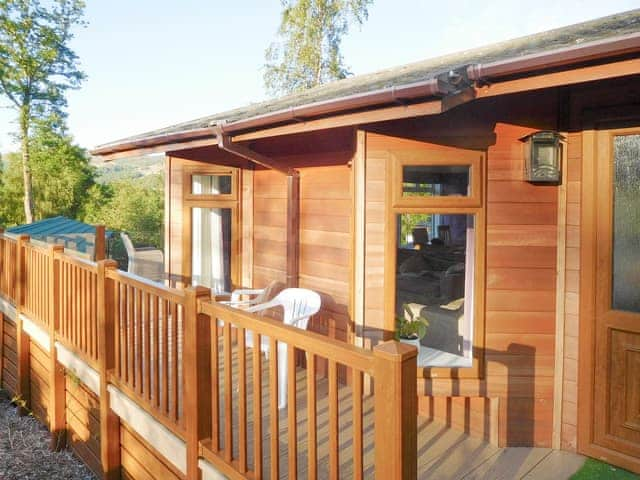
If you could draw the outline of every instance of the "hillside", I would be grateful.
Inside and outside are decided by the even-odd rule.
[[[91,158],[91,164],[96,167],[98,175],[96,180],[101,183],[109,183],[120,180],[145,177],[154,174],[162,173],[164,168],[164,155],[158,154],[152,155],[124,158],[106,162],[97,157]]]

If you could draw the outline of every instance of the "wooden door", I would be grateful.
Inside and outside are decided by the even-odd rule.
[[[640,128],[636,129],[604,130],[595,133],[595,167],[594,174],[595,200],[594,219],[595,235],[593,272],[595,279],[593,321],[593,397],[591,443],[604,451],[597,452],[598,456],[636,471],[640,470]]]

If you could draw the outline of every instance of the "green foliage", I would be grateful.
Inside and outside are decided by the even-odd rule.
[[[280,40],[271,44],[265,53],[266,61],[264,80],[267,91],[272,95],[287,94],[303,90],[338,79],[346,78],[350,73],[344,63],[340,48],[342,38],[348,31],[350,23],[354,22],[360,25],[368,18],[368,8],[373,0],[282,0],[283,10],[278,35]]]
[[[162,248],[163,243],[164,199],[163,189],[164,185],[162,175],[150,175],[139,179],[122,180],[106,185],[95,185],[88,191],[88,196],[82,216],[84,222],[105,224],[109,229],[127,231],[135,245],[147,245]]]
[[[426,334],[429,323],[427,319],[420,315],[416,315],[407,307],[406,303],[403,307],[404,316],[396,316],[396,339],[422,339]]]
[[[400,215],[400,243],[404,243],[408,235],[412,233],[413,229],[420,226],[424,226],[428,225],[431,220],[431,214],[426,214],[422,213],[416,214],[410,214],[406,213]]]
[[[23,187],[25,218],[27,222],[33,221],[34,205],[30,152],[30,131],[35,120],[49,117],[52,113],[61,116],[66,104],[66,90],[78,88],[85,75],[78,69],[78,57],[68,46],[73,37],[72,27],[83,24],[82,17],[85,3],[81,0],[60,0],[41,2],[37,0],[0,0],[0,93],[17,113],[19,127],[18,136],[21,142]]]
[[[38,220],[59,215],[75,218],[80,211],[87,192],[93,184],[95,171],[89,164],[89,160],[85,151],[73,143],[73,139],[68,135],[61,119],[54,115],[44,120],[39,120],[35,123],[34,130],[30,140],[31,164],[35,201],[34,218]],[[24,190],[21,154],[11,152],[7,157],[7,162],[0,185],[0,195],[3,200],[0,204],[0,222],[8,225],[25,223],[25,214],[21,207]]]

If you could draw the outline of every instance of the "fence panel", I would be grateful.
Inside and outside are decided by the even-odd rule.
[[[57,274],[59,301],[57,306],[58,312],[58,323],[57,336],[59,340],[87,361],[93,368],[98,369],[98,325],[97,302],[98,290],[97,265],[93,262],[62,253],[56,253],[55,258],[58,263]]]
[[[24,287],[22,312],[31,319],[37,321],[48,330],[49,324],[49,270],[50,266],[49,253],[48,248],[35,245],[31,242],[24,244]]]

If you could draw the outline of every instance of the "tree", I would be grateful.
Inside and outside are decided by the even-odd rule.
[[[136,179],[122,180],[105,185],[95,185],[89,192],[82,217],[86,223],[105,224],[109,229],[127,231],[135,244],[144,244],[162,248],[163,243],[164,201],[164,181],[161,175],[157,174]]]
[[[346,78],[350,73],[344,63],[340,49],[342,37],[348,32],[349,25],[354,22],[360,25],[368,18],[368,8],[373,0],[282,0],[283,10],[278,35],[281,40],[271,44],[266,52],[266,62],[264,78],[266,90],[272,95],[288,94],[306,89],[338,79]]]
[[[37,220],[60,214],[74,219],[80,212],[88,192],[95,183],[96,172],[89,162],[89,157],[83,149],[73,143],[73,139],[69,136],[61,119],[55,115],[35,122],[29,143],[32,180],[34,188],[34,205],[33,218]],[[0,188],[0,193],[3,200],[0,205],[0,219],[7,224],[25,223],[25,215],[21,205],[24,194],[24,187],[22,175],[22,156],[18,153],[9,153],[7,157],[7,162]]]
[[[54,112],[61,114],[66,104],[65,92],[69,89],[78,88],[85,75],[78,69],[78,57],[68,45],[73,37],[72,28],[81,24],[84,7],[83,0],[50,0],[44,5],[38,0],[0,0],[0,93],[9,100],[10,104],[17,112],[19,129],[18,137],[20,141],[25,218],[27,223],[33,222],[34,202],[31,159],[30,152],[30,135],[34,120],[45,117]]]

